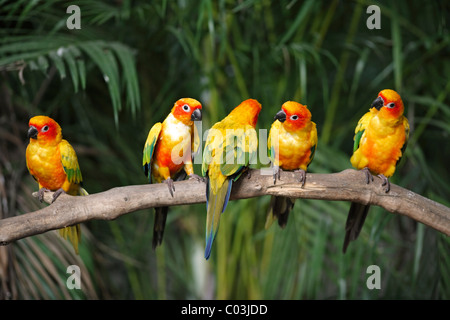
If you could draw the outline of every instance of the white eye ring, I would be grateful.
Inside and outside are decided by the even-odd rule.
[[[391,102],[393,103],[390,103],[386,106],[389,108],[394,108],[395,107],[395,103]]]
[[[292,115],[290,118],[290,119],[295,121],[296,119],[297,121],[299,117],[296,115]]]
[[[49,128],[47,125],[45,126],[41,129],[41,132],[45,132],[49,130]]]
[[[182,106],[182,107],[185,112],[189,112],[190,110],[190,109],[189,105],[186,104]]]

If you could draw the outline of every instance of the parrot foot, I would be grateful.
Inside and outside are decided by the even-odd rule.
[[[369,184],[371,180],[373,182],[374,179],[372,174],[371,174],[369,169],[366,167],[361,170],[364,172],[366,179],[366,183]]]
[[[300,174],[300,178],[299,180],[301,183],[302,184],[301,187],[304,187],[306,180],[306,171],[302,169],[298,169],[300,170],[296,170],[293,172],[299,172]]]
[[[279,166],[273,165],[272,170],[273,168],[273,183],[276,184],[276,179],[280,180],[281,172],[283,171]]]
[[[169,191],[172,197],[173,197],[173,194],[175,191],[174,181],[169,177],[168,179],[164,180],[164,183],[167,183]]]
[[[390,183],[387,177],[382,174],[379,174],[378,177],[383,180],[382,185],[382,186],[386,186],[385,189],[385,193],[388,193],[390,190]]]
[[[44,194],[45,192],[49,192],[52,190],[43,187],[38,190],[38,200],[42,203],[44,199]]]
[[[199,182],[204,182],[206,181],[205,178],[200,176],[196,174],[190,174],[188,180],[195,180]]]
[[[57,189],[53,195],[53,198],[52,203],[55,202],[55,201],[60,195],[64,193],[65,194],[66,192],[61,188],[58,189],[58,191]]]

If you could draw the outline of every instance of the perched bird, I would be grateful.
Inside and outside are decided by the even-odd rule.
[[[300,181],[304,186],[306,179],[306,171],[314,156],[318,140],[316,125],[311,119],[311,113],[305,105],[292,101],[287,101],[282,106],[281,110],[276,114],[269,133],[268,142],[268,154],[272,164],[274,185],[278,174],[279,180],[281,170],[293,170],[300,173]],[[288,216],[294,205],[295,199],[277,196],[272,196],[266,222],[266,230],[276,218],[280,227],[284,228],[287,222]]]
[[[29,120],[28,138],[30,139],[26,151],[26,161],[27,167],[30,173],[39,184],[38,198],[42,202],[45,191],[54,191],[53,202],[63,193],[75,196],[83,196],[88,195],[87,191],[81,186],[82,181],[82,177],[76,154],[69,142],[62,138],[61,128],[58,123],[49,117],[45,116],[35,116]],[[79,223],[77,225],[66,227],[59,230],[60,235],[71,242],[76,253],[78,254],[78,244],[81,239],[81,229]]]
[[[225,211],[229,198],[232,187],[232,183],[238,179],[250,164],[256,163],[256,159],[258,143],[257,134],[255,128],[261,108],[261,104],[257,100],[251,99],[247,99],[236,107],[222,120],[213,125],[208,133],[204,148],[202,168],[202,173],[206,178],[207,184],[206,188],[207,200],[206,238],[205,259],[209,259],[211,253],[212,245],[218,231],[221,214]]]
[[[192,160],[195,152],[199,145],[199,138],[194,121],[200,121],[202,118],[201,110],[202,106],[200,102],[191,98],[182,98],[175,102],[170,114],[166,117],[162,124],[158,122],[151,128],[144,146],[143,155],[143,166],[145,175],[149,178],[149,183],[167,183],[169,192],[172,197],[175,190],[174,184],[174,180],[184,180],[187,174],[190,179],[201,179],[199,176],[195,175]],[[155,214],[152,245],[154,249],[162,243],[163,235],[168,211],[168,207],[159,207],[155,209]]]
[[[410,130],[407,118],[403,115],[404,107],[401,97],[398,93],[389,89],[381,91],[373,102],[370,109],[359,121],[355,130],[353,154],[350,160],[352,164],[356,169],[364,171],[367,183],[374,180],[372,175],[377,175],[383,180],[382,184],[385,188],[386,194],[390,189],[390,184],[388,178],[394,174],[397,164],[401,158],[406,148]],[[369,205],[352,202],[345,227],[346,231],[343,247],[344,254],[350,241],[356,240],[361,230],[369,210]]]

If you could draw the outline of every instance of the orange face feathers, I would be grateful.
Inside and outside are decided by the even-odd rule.
[[[311,121],[311,113],[306,106],[296,102],[292,101],[286,101],[282,106],[282,110],[278,112],[276,116],[275,115],[275,120],[279,120],[287,130],[293,131],[301,129],[305,127],[305,125]]]
[[[57,143],[61,141],[62,137],[61,128],[57,122],[51,118],[46,116],[36,116],[30,119],[29,124],[28,136],[30,139],[34,139],[41,143],[48,143],[53,142]]]
[[[190,98],[182,98],[175,102],[171,112],[175,118],[181,121],[186,125],[190,125],[192,121],[201,120],[202,116],[201,112],[202,106],[200,102],[194,99]]]
[[[372,103],[371,107],[379,110],[381,116],[387,118],[398,118],[402,116],[404,111],[404,105],[402,100],[400,96],[396,91],[388,89],[380,91],[376,100]]]

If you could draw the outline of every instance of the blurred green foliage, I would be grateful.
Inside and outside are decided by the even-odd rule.
[[[142,148],[149,130],[155,122],[163,120],[176,100],[182,97],[196,98],[203,103],[203,129],[207,129],[245,99],[254,97],[264,105],[258,121],[258,129],[268,129],[283,101],[295,100],[308,105],[319,131],[319,144],[309,173],[330,173],[349,168],[355,125],[381,89],[393,88],[402,95],[412,132],[406,154],[391,181],[445,205],[450,206],[450,174],[448,170],[450,122],[450,36],[449,31],[450,3],[442,1],[290,1],[247,0],[73,1],[81,9],[81,30],[66,28],[68,1],[0,1],[0,178],[1,218],[33,211],[42,206],[30,194],[38,188],[26,170],[24,154],[28,119],[37,114],[50,115],[62,125],[64,135],[76,148],[86,188],[92,194],[118,186],[146,184],[141,166]],[[341,249],[349,203],[298,199],[285,230],[274,225],[268,230],[263,229],[269,197],[231,202],[223,217],[210,261],[203,258],[206,209],[204,205],[171,207],[162,247],[151,250],[153,210],[141,210],[112,221],[92,221],[84,223],[80,257],[75,257],[66,243],[51,232],[18,241],[0,249],[0,298],[156,299],[450,299],[450,242],[448,238],[419,223],[373,206],[359,238],[343,256]],[[82,290],[66,290],[66,267],[72,263],[82,266]],[[381,290],[368,290],[366,268],[377,264],[381,270]],[[374,3],[381,9],[381,29],[368,29],[366,8]]]

